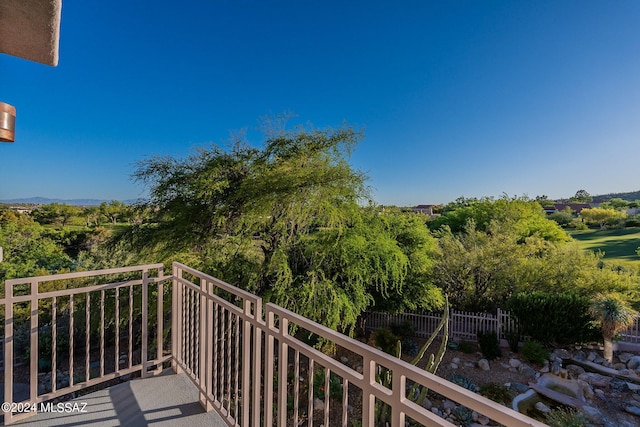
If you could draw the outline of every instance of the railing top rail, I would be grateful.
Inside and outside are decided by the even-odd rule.
[[[370,360],[395,372],[399,372],[414,381],[432,390],[483,414],[497,421],[508,425],[535,426],[545,426],[545,425],[477,394],[441,378],[424,370],[386,353],[310,320],[291,311],[268,302],[266,306],[266,313],[272,312],[279,317],[286,318],[289,322],[329,339],[337,344],[366,357]]]
[[[164,268],[162,263],[157,263],[155,264],[150,264],[126,267],[97,270],[48,275],[31,277],[25,278],[9,279],[5,281],[5,285],[8,286],[20,284],[63,280],[84,277],[88,277],[106,275],[149,270]]]
[[[246,300],[248,300],[256,304],[262,304],[262,298],[227,283],[221,280],[192,268],[178,262],[174,262],[173,266],[178,268],[194,276],[205,280],[230,293]]]

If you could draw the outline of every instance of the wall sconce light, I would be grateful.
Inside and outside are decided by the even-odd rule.
[[[11,105],[6,103],[0,102],[0,142],[14,142],[15,134],[15,130],[16,108]]]

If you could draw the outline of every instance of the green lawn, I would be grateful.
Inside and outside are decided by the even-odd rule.
[[[570,234],[585,249],[604,252],[604,259],[614,261],[618,261],[623,265],[640,268],[640,258],[635,251],[640,245],[640,227],[629,227],[629,228],[606,230],[591,230],[571,231]]]

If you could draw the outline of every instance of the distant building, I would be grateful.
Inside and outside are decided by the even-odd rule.
[[[11,206],[10,209],[11,210],[21,214],[30,214],[32,213],[32,209],[27,207],[17,206]]]
[[[560,212],[564,212],[568,207],[573,213],[578,214],[584,209],[589,209],[593,207],[590,203],[567,203],[569,204],[562,203],[558,203],[553,205],[553,207],[549,207],[544,209],[544,213],[550,214]]]
[[[433,212],[433,208],[437,205],[417,205],[416,207],[412,208],[413,212],[428,215],[431,217],[435,217],[436,216]]]

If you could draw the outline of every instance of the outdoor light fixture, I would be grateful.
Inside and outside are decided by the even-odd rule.
[[[16,108],[11,105],[6,103],[0,102],[0,142],[14,142],[15,136],[15,128]]]

